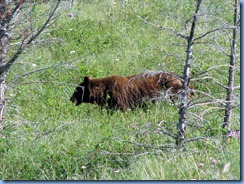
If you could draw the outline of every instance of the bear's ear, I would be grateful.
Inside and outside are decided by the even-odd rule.
[[[89,76],[85,76],[84,79],[84,84],[87,85],[89,84],[91,77]]]

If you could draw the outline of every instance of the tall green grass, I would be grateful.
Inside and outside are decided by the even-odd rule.
[[[170,28],[182,34],[186,34],[184,25],[192,16],[195,10],[195,1],[178,1],[162,2],[154,0],[126,1],[124,8],[119,1],[87,1],[74,1],[73,9],[68,9],[65,0],[60,7],[60,11],[66,10],[41,38],[47,42],[29,49],[21,56],[11,69],[7,77],[8,86],[5,127],[0,143],[1,161],[0,178],[4,180],[99,180],[128,180],[189,180],[193,179],[206,180],[240,180],[240,139],[231,138],[225,143],[222,136],[223,109],[216,109],[216,105],[203,105],[189,109],[187,116],[188,124],[186,138],[205,137],[210,139],[190,142],[186,143],[184,151],[175,148],[175,139],[160,132],[160,127],[173,135],[177,134],[176,126],[178,119],[178,108],[165,101],[156,105],[148,104],[147,108],[123,112],[106,110],[91,104],[83,104],[77,107],[73,106],[69,99],[76,85],[82,81],[84,76],[102,77],[115,74],[124,75],[129,75],[151,70],[166,70],[182,75],[186,46],[186,40],[175,36],[166,30],[161,30],[156,26],[162,26]],[[228,64],[229,60],[212,42],[214,34],[210,34],[206,39],[198,40],[208,44],[194,44],[191,71],[196,73],[203,71],[214,65],[223,65]],[[207,31],[222,25],[220,21],[207,15],[217,16],[231,23],[233,11],[231,4],[219,1],[204,1],[202,8],[203,17],[197,25],[196,38]],[[197,90],[207,92],[218,98],[225,99],[226,92],[212,81],[207,79],[191,81]],[[228,67],[221,67],[216,70],[212,70],[208,73],[217,80],[227,84]],[[236,108],[233,113],[232,129],[240,129],[240,109]],[[217,35],[218,42],[228,51],[229,41],[226,34]],[[41,4],[36,7],[34,16],[52,6],[52,1],[46,4]],[[206,98],[197,93],[194,101],[199,101]],[[50,68],[29,74],[26,73],[50,66]],[[236,72],[236,84],[240,83],[238,71]],[[143,18],[154,25],[144,23]],[[74,17],[69,17],[67,13],[73,13]],[[217,163],[213,164],[211,159],[216,159]],[[204,166],[200,167],[201,162]],[[223,168],[229,165],[227,169]]]

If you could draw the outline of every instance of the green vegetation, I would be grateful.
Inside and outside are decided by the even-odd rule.
[[[7,93],[8,101],[5,114],[5,128],[0,139],[1,166],[0,173],[0,178],[4,180],[111,180],[189,180],[193,179],[206,180],[240,180],[240,139],[231,138],[227,141],[223,141],[223,132],[222,128],[224,109],[218,108],[218,104],[195,106],[189,109],[188,117],[187,138],[204,137],[209,139],[189,142],[185,143],[185,149],[181,151],[175,148],[175,140],[161,131],[160,127],[173,135],[177,134],[176,125],[178,118],[178,108],[165,101],[154,105],[150,105],[145,109],[138,108],[134,111],[118,112],[110,112],[97,106],[89,104],[82,104],[76,108],[69,100],[76,85],[82,81],[84,76],[102,77],[115,74],[124,75],[130,75],[150,70],[164,70],[173,72],[181,75],[183,70],[186,46],[186,40],[172,34],[167,30],[161,30],[157,26],[167,27],[186,35],[185,24],[189,19],[188,28],[195,9],[195,0],[182,1],[134,0],[126,1],[124,7],[119,0],[90,1],[74,1],[73,9],[67,9],[67,2],[62,2],[60,10],[67,10],[48,30],[42,37],[43,43],[27,50],[14,65],[7,76]],[[213,42],[214,36],[219,44],[229,52],[231,30],[211,34],[198,41],[203,43],[195,44],[193,48],[192,73],[201,72],[213,66],[219,66],[207,73],[226,86],[228,77],[228,67],[220,65],[228,65],[229,59]],[[223,26],[222,22],[213,17],[218,17],[232,24],[233,10],[232,3],[227,4],[226,1],[209,1],[203,3],[201,11],[203,15],[197,25],[196,37],[212,29]],[[225,101],[226,91],[210,79],[191,81],[198,91],[202,91]],[[232,130],[240,129],[240,107],[234,109],[232,123]],[[48,4],[41,4],[33,10],[33,18],[53,4],[51,0]],[[195,101],[210,100],[200,94],[196,94]],[[237,70],[235,85],[240,84],[240,74]],[[45,67],[51,68],[25,75],[24,74]],[[238,89],[235,94],[240,97]],[[71,17],[67,13],[74,13]],[[143,19],[153,24],[146,23]],[[218,163],[213,163],[214,158]]]

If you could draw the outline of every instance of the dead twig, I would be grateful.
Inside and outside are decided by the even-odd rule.
[[[10,82],[13,83],[19,80],[19,79],[34,73],[36,73],[44,70],[51,69],[63,66],[65,66],[74,62],[78,60],[79,59],[81,58],[77,58],[68,62],[66,62],[58,63],[58,64],[46,67],[40,68],[39,69],[28,72],[17,77],[13,80]]]
[[[55,7],[51,13],[50,14],[47,20],[46,21],[36,34],[35,34],[30,38],[29,38],[27,42],[22,44],[17,51],[8,62],[3,64],[0,68],[0,75],[4,74],[2,73],[7,73],[10,68],[14,62],[15,62],[18,57],[24,50],[26,46],[30,44],[39,36],[49,23],[51,19],[54,15],[59,6],[59,5],[61,1],[62,0],[58,0]],[[16,8],[15,12],[17,10]]]
[[[188,39],[188,37],[183,35],[183,34],[177,32],[170,28],[165,27],[158,25],[155,24],[151,22],[149,22],[144,18],[138,15],[136,16],[144,21],[144,23],[145,23],[149,25],[153,26],[161,30],[165,30],[169,32],[169,33],[174,35],[177,36],[182,37],[180,38]]]
[[[229,26],[227,27],[222,27],[218,28],[208,31],[202,35],[194,39],[194,41],[198,40],[205,37],[206,36],[211,33],[212,33],[222,30],[230,29],[234,29],[237,27],[235,26]]]
[[[36,140],[44,136],[46,136],[51,133],[56,131],[64,127],[75,123],[79,122],[81,121],[76,121],[72,122],[68,122],[61,125],[51,130],[41,133],[39,133],[35,139]],[[86,120],[89,121],[91,120]]]

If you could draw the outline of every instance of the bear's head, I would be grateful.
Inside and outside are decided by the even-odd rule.
[[[74,91],[73,95],[71,96],[70,100],[73,104],[77,106],[81,104],[82,103],[94,103],[94,98],[90,96],[89,83],[89,82],[91,78],[91,77],[86,76],[85,78],[84,76],[84,81],[78,85]]]

